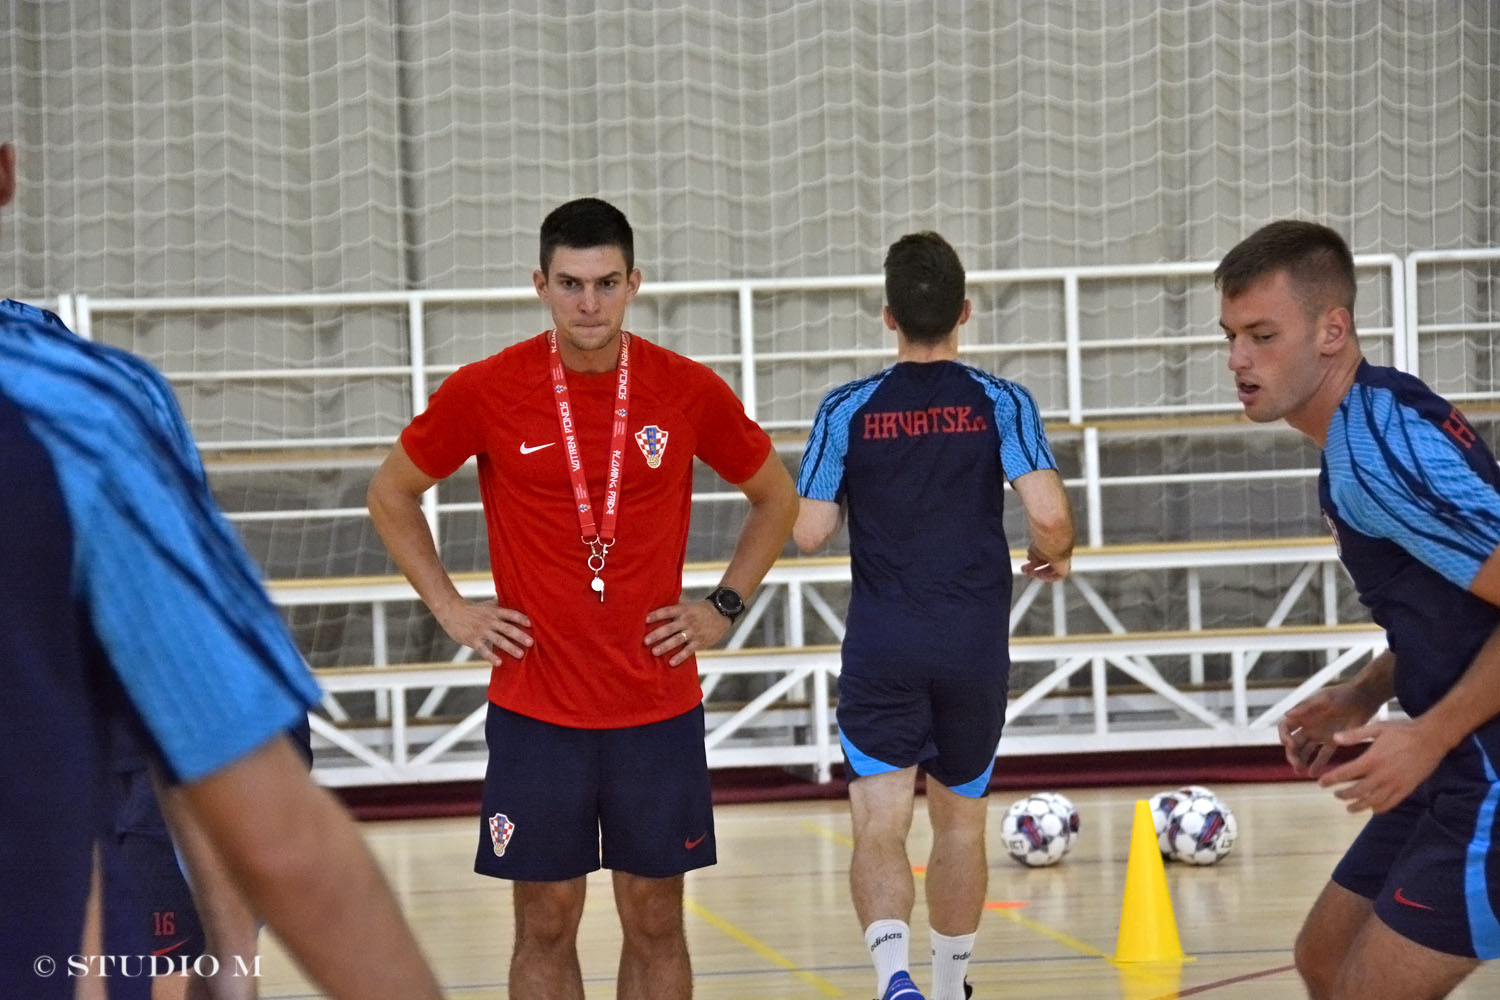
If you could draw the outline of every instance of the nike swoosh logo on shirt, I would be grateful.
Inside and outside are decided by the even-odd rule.
[[[522,441],[519,449],[521,454],[526,455],[550,447],[557,442],[550,442],[545,444],[534,446],[528,446]]]

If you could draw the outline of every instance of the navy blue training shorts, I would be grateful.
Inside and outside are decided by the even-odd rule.
[[[518,881],[560,881],[582,876],[601,867],[646,877],[668,877],[717,863],[705,745],[704,713],[701,705],[677,717],[646,725],[616,729],[577,729],[555,725],[511,712],[490,703],[485,729],[489,751],[475,872]]]
[[[1373,901],[1375,916],[1400,935],[1433,951],[1485,960],[1500,956],[1500,843],[1492,842],[1500,786],[1472,783],[1446,785],[1430,780],[1394,810],[1372,817],[1333,871],[1333,882]]]
[[[143,769],[117,775],[123,797],[117,813],[114,834],[103,843],[104,877],[104,906],[107,942],[112,953],[151,954],[168,957],[178,969],[182,959],[189,968],[205,949],[204,932],[187,882],[161,812],[148,772]]]
[[[932,669],[871,672],[850,669],[847,662],[839,677],[836,715],[847,768],[852,778],[919,766],[932,778],[961,795],[976,798],[986,796],[1006,713],[1008,670],[991,665],[960,672],[951,662]]]

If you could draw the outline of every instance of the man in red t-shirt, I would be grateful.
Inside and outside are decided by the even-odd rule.
[[[693,653],[720,642],[787,541],[797,510],[796,490],[764,431],[748,418],[729,386],[708,368],[622,330],[625,310],[640,286],[630,225],[618,208],[588,197],[556,208],[543,222],[536,292],[551,311],[554,329],[454,372],[406,430],[371,482],[371,517],[394,558],[448,635],[493,664],[486,735],[490,753],[475,871],[515,881],[516,938],[510,973],[511,997],[582,999],[576,940],[589,871],[609,867],[624,936],[618,988],[621,1000],[690,997],[691,974],[682,919],[683,872],[716,862],[705,751],[703,712]],[[463,600],[439,558],[418,498],[476,455],[497,601],[474,603]],[[695,456],[743,491],[751,505],[720,586],[704,600],[682,602],[681,592]]]

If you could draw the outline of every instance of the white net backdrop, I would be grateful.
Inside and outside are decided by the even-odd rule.
[[[1500,244],[1500,7],[1489,1],[1028,0],[1016,3],[603,0],[228,2],[0,0],[0,136],[19,143],[24,190],[0,223],[0,278],[12,296],[42,301],[77,292],[104,299],[512,288],[529,284],[540,218],[564,199],[598,193],[629,213],[647,281],[876,275],[888,243],[911,229],[939,229],[974,271],[1213,260],[1264,221],[1296,214],[1344,231],[1357,253],[1395,254]],[[93,335],[142,353],[169,373],[206,451],[389,442],[411,416],[408,319],[401,307],[288,305],[254,311],[208,306],[100,314]],[[1089,419],[1232,411],[1207,278],[1105,282],[1080,288],[1081,388]],[[795,435],[831,384],[878,368],[889,342],[878,322],[878,289],[763,294],[754,300],[757,417]],[[235,512],[350,509],[350,519],[250,522],[244,530],[273,575],[375,572],[387,564],[357,517],[368,469],[325,462],[318,470],[268,476],[249,464],[214,473],[224,502]],[[1316,532],[1306,482],[1125,486],[1105,500],[1136,517],[1112,535],[1127,540]],[[1031,386],[1053,421],[1067,414],[1060,288],[1054,283],[976,286],[976,315],[963,335],[971,360]],[[1421,271],[1422,372],[1458,398],[1500,396],[1489,345],[1497,330],[1494,263]],[[1202,473],[1307,465],[1307,450],[1276,435],[1151,435],[1103,456],[1113,474]],[[426,315],[424,357],[432,378],[542,329],[540,306],[523,301],[435,305]],[[698,357],[734,358],[740,309],[732,294],[640,298],[631,326]],[[724,556],[738,515],[721,504],[700,516],[692,557]],[[1376,331],[1395,322],[1379,269],[1362,274],[1360,326]],[[478,519],[444,539],[456,569],[482,566]],[[1077,442],[1059,439],[1066,473],[1078,470]],[[1389,346],[1377,335],[1369,353],[1388,362]],[[732,360],[714,366],[739,385]]]
[[[97,295],[172,295],[515,285],[530,274],[539,218],[559,201],[587,192],[618,200],[636,224],[649,277],[663,279],[874,273],[892,238],[918,226],[944,231],[973,268],[1211,259],[1264,220],[1296,213],[1337,224],[1361,253],[1493,243],[1499,14],[1492,3],[1298,2],[763,3],[579,2],[458,3],[160,4],[131,0],[92,4],[8,0],[0,11],[4,124],[21,145],[29,186],[13,219],[22,243],[0,254],[6,284],[34,296],[81,289]]]

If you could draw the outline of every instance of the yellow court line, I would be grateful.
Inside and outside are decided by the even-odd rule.
[[[844,997],[844,992],[825,979],[800,967],[789,959],[710,910],[688,899],[684,901],[685,909],[773,964],[791,973],[808,985],[818,990],[824,997]]]
[[[995,907],[987,905],[987,909],[992,910],[1020,925],[1090,957],[1101,959],[1127,975],[1150,978],[1154,971],[1147,967],[1157,965],[1174,966],[1195,961],[1194,956],[1185,956],[1179,961],[1155,963],[1122,962],[1086,943],[1038,922],[1021,915],[1014,909]]]
[[[829,827],[805,819],[801,825],[805,828],[811,830],[828,839],[848,848],[853,848],[853,839]]]
[[[986,908],[1026,928],[1051,939],[1067,947],[1090,957],[1100,958],[1115,965],[1113,957],[1102,952],[1090,945],[1046,925],[1023,916],[1015,909],[994,907]]]

